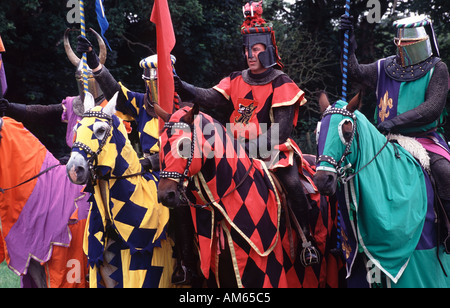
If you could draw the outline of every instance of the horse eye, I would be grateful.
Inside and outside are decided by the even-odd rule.
[[[177,143],[177,152],[178,156],[182,158],[187,159],[190,157],[191,144],[191,140],[190,139],[186,137],[187,138],[181,138]]]
[[[93,127],[94,135],[99,139],[103,139],[106,133],[107,129],[107,126],[106,128],[105,123],[96,122]]]
[[[350,142],[351,136],[352,136],[353,124],[351,121],[346,121],[343,126],[343,136],[346,142]]]

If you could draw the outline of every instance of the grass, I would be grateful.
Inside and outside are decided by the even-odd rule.
[[[4,262],[0,264],[0,288],[20,288],[20,280],[19,276],[18,276],[7,267],[6,262]]]

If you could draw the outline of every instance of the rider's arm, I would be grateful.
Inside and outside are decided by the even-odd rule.
[[[63,106],[61,104],[43,105],[28,105],[9,102],[5,99],[0,100],[0,109],[5,112],[5,116],[6,115],[13,118],[18,121],[22,122],[31,123],[47,123],[50,121],[60,121],[63,110]]]
[[[431,123],[440,117],[445,107],[448,90],[448,85],[449,75],[447,65],[441,61],[436,64],[433,74],[428,86],[426,94],[425,101],[417,107],[399,115],[392,119],[383,122],[377,127],[383,132],[388,132],[395,128],[400,128],[415,127]]]
[[[374,89],[377,87],[378,73],[377,63],[367,64],[359,64],[355,54],[357,48],[357,44],[354,33],[353,24],[353,17],[342,14],[340,23],[341,39],[341,67],[343,70],[343,65],[344,33],[346,30],[349,37],[348,42],[348,76],[349,80],[362,84],[367,87]]]
[[[175,87],[175,91],[181,96],[182,100],[191,101],[198,104],[202,107],[206,109],[212,109],[216,108],[227,107],[231,102],[222,94],[218,91],[213,88],[206,88],[208,89],[193,86],[193,85],[181,80],[178,76],[174,76]]]
[[[377,85],[378,75],[378,67],[376,62],[369,64],[359,64],[355,54],[353,53],[349,55],[348,66],[348,76],[350,80],[364,85],[365,86],[372,89],[375,89]]]

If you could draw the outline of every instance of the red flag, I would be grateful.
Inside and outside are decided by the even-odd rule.
[[[174,89],[173,71],[170,54],[175,44],[175,37],[171,18],[167,0],[155,0],[150,20],[152,22],[156,25],[157,43],[158,69],[158,103],[167,112],[172,113],[173,109]],[[160,128],[161,126],[161,120],[160,122]]]

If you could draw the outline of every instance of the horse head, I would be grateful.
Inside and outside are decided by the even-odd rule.
[[[118,94],[117,92],[105,107],[96,106],[89,109],[85,108],[85,112],[82,119],[75,127],[76,132],[70,158],[66,166],[67,173],[71,181],[76,184],[82,185],[87,183],[90,177],[95,180],[98,172],[104,174],[114,168],[114,160],[111,155],[106,155],[114,150],[111,148],[114,146],[111,140],[113,128],[115,126],[119,127],[120,121],[114,114]],[[88,92],[85,98],[85,106],[94,106],[94,97]],[[103,166],[108,170],[97,170]]]
[[[317,171],[314,177],[314,181],[320,193],[329,196],[335,194],[339,177],[343,176],[343,172],[345,172],[345,166],[341,165],[347,161],[350,154],[355,151],[355,147],[354,143],[356,132],[356,116],[355,112],[361,103],[361,93],[358,93],[350,102],[350,103],[342,108],[338,108],[336,104],[325,109],[322,118],[317,127],[317,140],[318,146]],[[321,106],[330,106],[326,93],[321,93],[319,97],[319,102]]]
[[[196,116],[199,112],[199,108],[197,104],[193,108],[185,107],[177,111],[173,115],[166,113],[159,105],[154,104],[156,114],[165,122],[163,130],[160,137],[160,160],[161,164],[160,181],[158,187],[158,200],[164,205],[171,208],[179,205],[181,199],[181,195],[186,188],[189,178],[200,171],[201,165],[201,160],[200,145],[196,136],[195,124]]]

